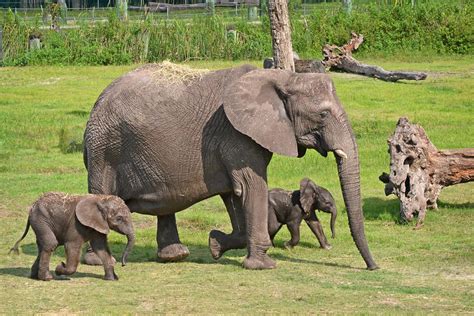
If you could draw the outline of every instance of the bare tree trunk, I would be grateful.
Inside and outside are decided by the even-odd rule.
[[[422,127],[415,124],[410,124],[406,118],[400,118],[394,133],[388,141],[390,156],[390,174],[384,173],[378,178],[385,183],[385,195],[396,194],[400,200],[400,213],[403,218],[409,221],[413,219],[414,213],[418,213],[417,228],[422,226],[427,208],[437,208],[437,200],[442,188],[460,183],[474,181],[474,148],[469,148],[454,150],[440,151],[432,144]]]
[[[293,57],[293,53],[291,37],[291,31],[288,12],[287,0],[269,0],[269,12],[272,40],[274,64],[274,67],[278,69],[284,69],[294,71],[295,67]]]

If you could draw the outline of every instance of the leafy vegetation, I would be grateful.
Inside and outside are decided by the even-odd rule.
[[[175,19],[169,20],[150,15],[146,19],[124,22],[119,21],[114,12],[110,10],[108,19],[102,22],[79,22],[71,27],[58,32],[41,28],[39,21],[31,25],[10,11],[4,21],[4,65],[95,65],[126,64],[169,59],[174,61],[205,60],[228,60],[261,59],[271,55],[271,41],[268,16],[263,15],[258,23],[250,23],[244,16],[229,18],[224,15],[200,16],[189,19]],[[351,31],[364,34],[366,39],[360,49],[361,56],[374,55],[389,56],[396,55],[473,54],[474,32],[474,2],[446,2],[432,1],[420,3],[413,7],[402,1],[397,4],[389,5],[371,4],[358,6],[350,16],[338,5],[324,6],[314,5],[312,13],[303,14],[298,3],[290,4],[294,49],[302,56],[308,58],[320,58],[322,46],[327,43],[340,44],[347,42]],[[28,50],[28,39],[33,35],[41,38],[42,48],[38,50]],[[237,35],[233,37],[228,30],[235,30]]]
[[[333,156],[324,158],[311,151],[302,159],[275,156],[270,164],[269,181],[271,187],[297,188],[300,178],[308,176],[333,193],[341,214],[338,218],[336,239],[330,241],[334,247],[329,251],[320,250],[309,230],[302,226],[301,244],[291,251],[281,248],[290,235],[284,229],[276,236],[276,247],[269,250],[270,255],[277,260],[278,268],[271,271],[247,271],[240,267],[245,250],[231,251],[215,263],[207,249],[207,233],[215,228],[230,232],[230,224],[222,202],[217,198],[206,200],[177,215],[182,241],[190,247],[191,255],[185,262],[169,264],[156,263],[155,218],[134,213],[138,241],[126,267],[116,266],[119,282],[104,282],[102,268],[82,265],[69,281],[40,282],[27,278],[36,254],[35,238],[32,231],[22,243],[20,256],[5,254],[24,230],[29,205],[43,192],[55,190],[76,193],[87,193],[87,181],[81,153],[62,153],[59,143],[62,132],[85,125],[91,108],[99,94],[110,82],[135,66],[83,67],[29,67],[0,69],[0,236],[0,313],[11,314],[61,313],[114,314],[159,313],[286,313],[311,314],[423,313],[456,314],[473,312],[474,244],[474,183],[453,186],[442,191],[438,211],[429,211],[424,229],[413,231],[413,225],[397,225],[398,204],[394,197],[384,197],[382,184],[377,178],[382,171],[387,171],[389,162],[386,142],[400,115],[422,125],[435,145],[442,149],[472,147],[473,124],[474,58],[467,56],[454,59],[428,57],[416,63],[380,59],[363,61],[389,69],[429,71],[428,80],[420,82],[389,83],[352,75],[332,74],[338,94],[347,111],[357,136],[361,156],[362,188],[367,235],[372,252],[381,269],[371,272],[364,270],[365,266],[350,236]],[[119,257],[127,240],[122,236],[111,232],[110,240],[112,252]],[[236,65],[230,62],[192,62],[191,66],[213,69]],[[64,258],[64,251],[60,247],[52,258],[51,269]],[[324,227],[328,230],[329,214],[320,214]]]

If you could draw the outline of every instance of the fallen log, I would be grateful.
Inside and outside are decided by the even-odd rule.
[[[393,82],[400,80],[425,80],[428,74],[421,72],[413,72],[387,71],[380,67],[379,66],[369,65],[361,63],[352,57],[352,52],[360,46],[364,40],[363,35],[352,32],[352,37],[350,41],[341,47],[327,44],[323,47],[323,54],[324,58],[322,62],[324,66],[332,71],[341,71],[375,78],[386,81]]]
[[[438,150],[431,142],[422,127],[416,124],[410,124],[407,118],[401,117],[398,122],[395,132],[388,140],[390,159],[390,175],[384,172],[379,178],[385,185],[385,195],[394,194],[400,199],[400,212],[401,218],[410,222],[418,212],[417,229],[423,225],[427,208],[437,208],[437,198],[444,187],[467,182],[474,181],[474,148],[467,148],[455,150]]]

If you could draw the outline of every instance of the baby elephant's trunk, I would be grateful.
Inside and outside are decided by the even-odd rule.
[[[125,249],[122,256],[122,266],[125,266],[126,264],[127,258],[134,245],[135,237],[133,233],[127,235],[127,239],[128,241]]]
[[[332,238],[335,238],[335,224],[337,215],[337,211],[335,207],[331,209],[331,215],[330,226],[332,234]]]

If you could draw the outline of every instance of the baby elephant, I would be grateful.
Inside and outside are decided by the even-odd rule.
[[[10,251],[18,252],[19,243],[25,238],[31,225],[36,235],[36,240],[38,248],[38,256],[31,269],[31,278],[47,281],[54,279],[49,270],[49,264],[51,255],[58,245],[65,245],[66,263],[62,262],[56,267],[55,274],[60,275],[71,275],[76,271],[80,258],[82,245],[88,241],[102,262],[105,270],[105,280],[119,280],[114,271],[114,263],[107,242],[107,235],[111,229],[119,233],[127,236],[128,242],[122,257],[122,264],[125,265],[127,257],[134,244],[134,232],[130,210],[119,197],[108,195],[70,195],[63,193],[50,192],[43,195],[33,204],[30,210],[25,232]]]
[[[320,210],[331,214],[331,218],[330,225],[333,239],[335,236],[335,222],[337,215],[337,211],[334,199],[330,192],[323,188],[318,186],[308,178],[303,178],[300,183],[300,189],[292,192],[280,189],[273,189],[269,191],[268,222],[269,235],[272,241],[277,233],[284,224],[286,224],[291,234],[291,240],[285,242],[285,247],[293,247],[297,245],[300,239],[300,225],[303,219],[319,241],[321,248],[330,249],[331,247],[327,240],[320,223],[316,215],[315,210]]]

